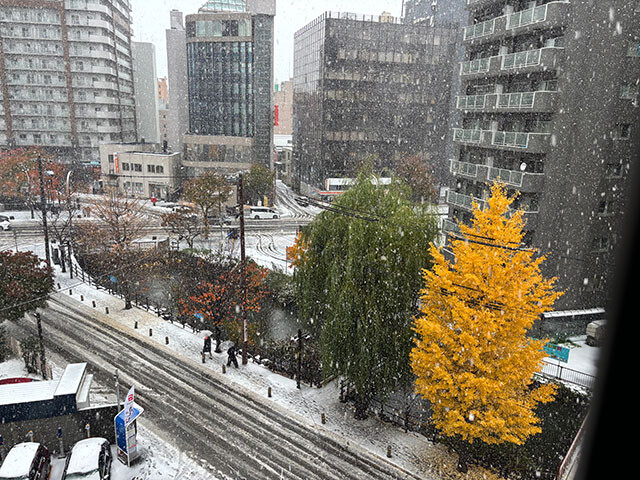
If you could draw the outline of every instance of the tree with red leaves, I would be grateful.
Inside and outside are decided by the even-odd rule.
[[[41,259],[31,252],[22,252],[0,251],[0,320],[9,320],[16,321],[22,318],[25,313],[33,311],[38,308],[46,306],[46,301],[54,286],[53,274],[50,268],[45,265]]]
[[[261,309],[262,301],[268,293],[265,281],[267,274],[267,270],[250,261],[243,272],[241,263],[231,269],[221,273],[212,280],[200,282],[197,287],[197,292],[179,301],[182,314],[191,318],[200,316],[204,325],[209,327],[216,332],[217,352],[219,349],[219,332],[222,327],[226,328],[229,338],[237,344],[242,340],[242,317],[243,305],[246,312],[258,313]],[[243,294],[243,273],[246,279],[246,295]]]

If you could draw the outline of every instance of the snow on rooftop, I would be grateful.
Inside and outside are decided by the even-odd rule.
[[[0,478],[18,478],[25,477],[29,474],[29,470],[31,462],[28,460],[34,457],[40,444],[35,442],[25,442],[14,446],[7,455],[0,469]]]
[[[57,389],[55,391],[55,396],[64,395],[76,395],[79,389],[84,377],[87,365],[87,363],[76,363],[67,365],[59,381]]]
[[[11,405],[17,402],[24,403],[49,400],[53,399],[58,383],[57,381],[32,381],[34,382],[0,385],[0,405]]]

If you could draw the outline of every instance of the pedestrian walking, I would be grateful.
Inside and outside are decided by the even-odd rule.
[[[211,342],[211,338],[207,335],[206,337],[205,335],[204,342],[203,353],[207,353],[209,354],[209,358],[212,359]]]
[[[227,351],[228,357],[227,366],[231,366],[232,362],[236,369],[237,367],[238,369],[238,363],[236,357],[236,352],[235,345],[232,344]]]

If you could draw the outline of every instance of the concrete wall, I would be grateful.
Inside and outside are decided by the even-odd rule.
[[[14,445],[28,440],[28,433],[33,431],[33,440],[41,443],[48,447],[50,451],[59,452],[58,427],[62,428],[64,446],[65,452],[76,442],[87,437],[85,425],[90,424],[90,436],[95,437],[104,437],[112,443],[115,443],[115,436],[113,419],[118,412],[116,405],[108,405],[79,411],[68,415],[18,422],[0,424],[0,434],[3,438],[5,447],[7,452]]]

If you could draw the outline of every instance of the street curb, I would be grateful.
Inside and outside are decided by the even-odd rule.
[[[272,401],[268,401],[262,396],[218,372],[206,367],[192,359],[183,356],[166,346],[130,329],[108,315],[93,309],[75,299],[61,293],[53,293],[49,301],[54,301],[79,313],[84,314],[123,334],[149,346],[165,355],[190,366],[202,374],[213,378],[251,401],[271,410],[275,413],[279,414],[305,428],[310,428],[346,450],[350,450],[355,453],[370,456],[396,470],[403,473],[408,478],[419,480],[425,480],[425,477],[421,476],[416,472],[412,472],[380,455],[358,444],[315,423],[310,422],[309,419]]]

